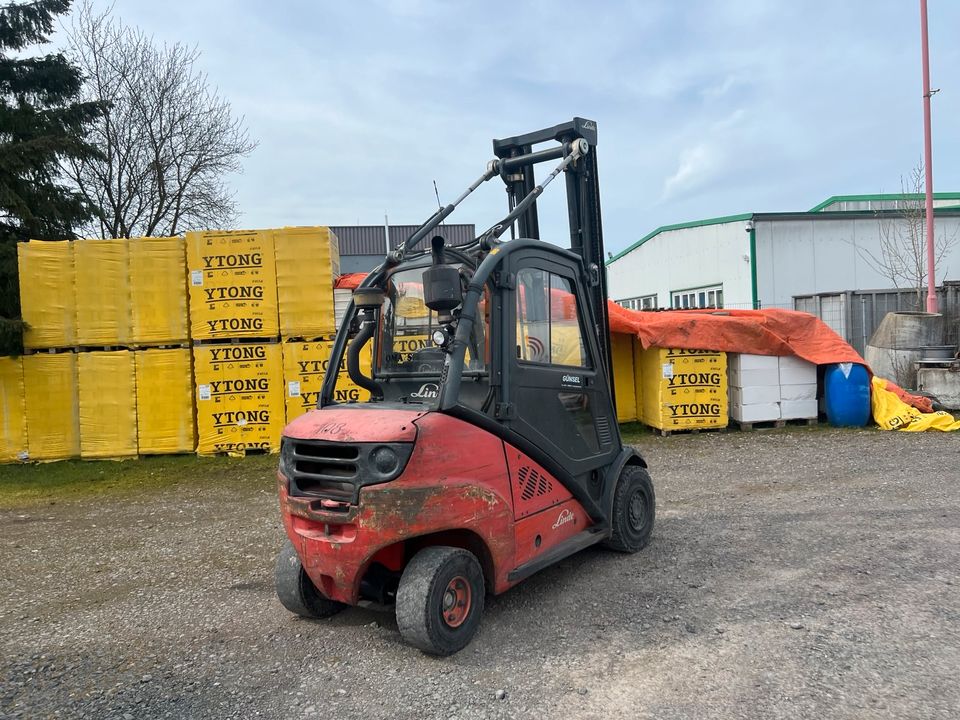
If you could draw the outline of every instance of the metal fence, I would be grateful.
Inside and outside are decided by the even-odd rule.
[[[821,319],[862,354],[872,335],[887,313],[901,311],[925,311],[925,294],[919,301],[915,291],[900,289],[888,290],[850,291],[839,293],[822,293],[814,295],[794,296],[794,309],[810,313]],[[947,282],[937,290],[939,309],[946,319],[946,343],[956,345],[960,342],[960,282]]]

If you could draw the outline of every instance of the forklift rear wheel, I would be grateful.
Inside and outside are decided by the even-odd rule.
[[[344,604],[330,600],[322,595],[307,574],[293,545],[288,541],[281,550],[277,559],[275,574],[275,585],[278,598],[284,607],[291,612],[306,618],[323,618],[332,616],[346,607]]]
[[[399,630],[405,641],[427,653],[437,655],[450,655],[464,648],[471,640],[478,628],[483,607],[485,587],[482,569],[476,557],[465,549],[443,546],[432,546],[419,551],[407,565],[401,577],[396,599],[396,613]]]
[[[655,519],[655,495],[652,481],[646,469],[633,465],[628,465],[622,470],[614,495],[612,523],[612,536],[604,543],[607,547],[617,551],[631,553],[639,551],[647,544],[653,528]]]

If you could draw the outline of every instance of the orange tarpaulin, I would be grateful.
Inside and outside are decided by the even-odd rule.
[[[608,310],[611,332],[637,336],[644,348],[652,346],[687,349],[715,350],[762,355],[796,356],[818,365],[851,362],[869,367],[859,353],[823,322],[809,313],[780,309],[748,310],[683,310],[660,312],[633,311],[608,301]],[[887,390],[895,393],[900,399],[924,412],[933,412],[931,399],[908,393],[892,382],[885,380]]]

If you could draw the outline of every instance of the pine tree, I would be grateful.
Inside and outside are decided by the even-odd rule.
[[[90,210],[79,194],[62,182],[61,162],[88,157],[96,152],[85,140],[86,128],[103,112],[99,103],[76,103],[83,79],[80,72],[60,53],[28,57],[22,51],[30,46],[45,44],[53,30],[54,19],[69,10],[71,0],[37,0],[0,6],[0,355],[20,353],[23,324],[20,315],[16,242],[29,239],[48,240],[74,238],[74,229],[91,216]]]

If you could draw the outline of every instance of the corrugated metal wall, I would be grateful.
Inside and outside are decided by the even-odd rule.
[[[338,236],[341,259],[345,256],[377,256],[382,257],[385,253],[385,226],[333,226],[329,228]],[[449,245],[464,245],[475,239],[475,226],[471,224],[444,224],[437,232],[445,237]],[[391,249],[395,249],[398,245],[409,237],[420,226],[410,225],[390,225]]]

